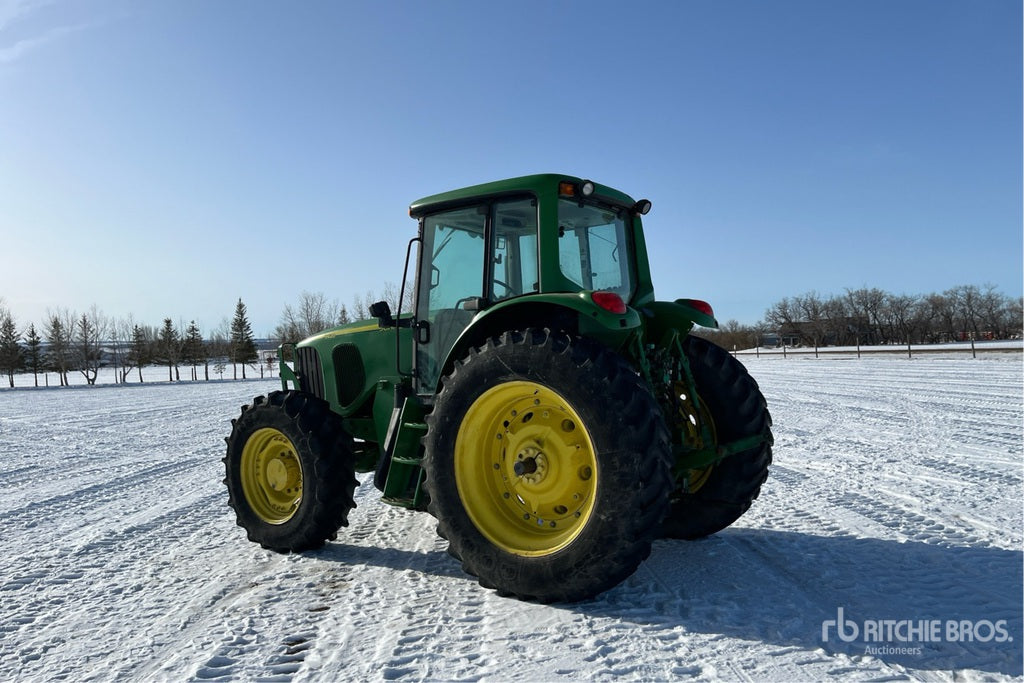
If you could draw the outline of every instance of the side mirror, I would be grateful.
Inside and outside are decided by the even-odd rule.
[[[396,323],[392,315],[389,304],[385,301],[379,301],[370,305],[369,310],[371,316],[378,319],[380,328],[394,327]]]

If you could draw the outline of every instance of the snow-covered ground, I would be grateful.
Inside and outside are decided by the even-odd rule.
[[[220,459],[229,420],[252,395],[275,389],[276,381],[128,385],[0,392],[0,680],[737,680],[818,680],[831,676],[865,680],[1007,679],[1022,676],[1022,429],[1022,356],[997,354],[982,358],[744,359],[766,393],[775,420],[776,460],[760,498],[737,526],[700,542],[660,541],[637,573],[617,588],[583,604],[546,606],[505,599],[476,585],[444,551],[430,517],[382,505],[369,480],[360,487],[351,526],[321,551],[299,556],[277,556],[249,543],[226,507]]]

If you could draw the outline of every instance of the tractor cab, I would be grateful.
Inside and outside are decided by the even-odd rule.
[[[416,327],[415,377],[419,393],[429,395],[435,393],[440,375],[449,365],[449,355],[474,320],[498,309],[505,311],[500,317],[507,318],[515,308],[535,303],[553,303],[546,295],[596,293],[587,305],[625,313],[626,302],[633,302],[639,289],[650,295],[645,252],[638,259],[636,234],[640,233],[638,209],[649,209],[650,202],[637,203],[625,195],[587,181],[554,175],[530,176],[425,198],[413,204],[409,214],[419,219],[419,259],[415,313]],[[637,286],[643,278],[648,284],[643,289]]]

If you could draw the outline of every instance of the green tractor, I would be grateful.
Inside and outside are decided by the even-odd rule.
[[[282,390],[258,397],[233,422],[224,459],[229,502],[250,540],[277,552],[317,549],[347,525],[359,473],[371,473],[385,503],[432,514],[451,554],[483,585],[505,595],[546,602],[585,600],[616,585],[634,572],[659,537],[698,539],[729,526],[748,509],[767,476],[772,444],[771,419],[761,392],[742,364],[717,346],[689,333],[695,326],[718,327],[711,306],[699,300],[656,301],[641,221],[652,204],[588,180],[548,173],[505,180],[425,197],[408,209],[420,228],[407,249],[405,273],[417,246],[414,310],[393,314],[385,301],[372,305],[370,319],[330,329],[280,349]]]

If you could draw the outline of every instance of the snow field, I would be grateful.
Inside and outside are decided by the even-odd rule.
[[[700,542],[660,541],[635,576],[594,600],[580,604],[544,606],[505,599],[479,587],[446,553],[429,516],[386,507],[365,474],[348,527],[320,552],[281,557],[248,542],[227,508],[222,469],[223,439],[241,404],[280,385],[267,381],[129,385],[53,390],[0,391],[0,652],[2,680],[687,680],[817,680],[834,675],[855,680],[993,680],[1021,678],[1024,408],[1021,356],[994,354],[982,358],[742,359],[763,388],[775,421],[775,463],[758,502],[734,527]]]

